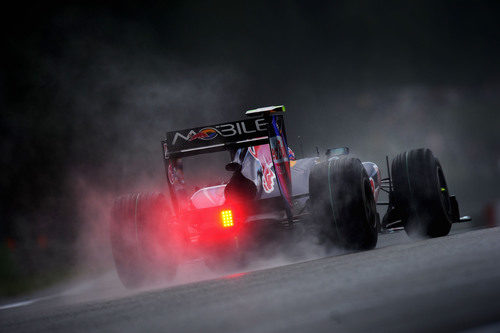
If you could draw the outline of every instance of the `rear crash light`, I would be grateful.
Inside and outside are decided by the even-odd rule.
[[[231,210],[225,210],[221,211],[221,217],[222,225],[224,228],[233,227],[234,225],[233,219],[232,212]]]

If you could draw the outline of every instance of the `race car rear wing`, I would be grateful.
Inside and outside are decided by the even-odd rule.
[[[268,143],[268,120],[264,117],[257,117],[243,120],[181,130],[167,133],[166,140],[163,141],[164,154],[165,158],[174,158],[183,157],[225,150],[232,148],[238,148],[259,145]]]
[[[166,139],[162,141],[165,158],[173,158],[184,157],[236,148],[260,145],[268,143],[271,125],[274,117],[283,114],[285,110],[285,106],[271,106],[247,111],[246,115],[253,118],[207,126],[186,129],[177,131],[167,132]],[[273,131],[270,136],[274,136]]]
[[[267,144],[270,148],[273,164],[281,194],[287,206],[287,216],[291,206],[291,184],[290,165],[288,157],[288,150],[283,115],[285,106],[274,106],[247,111],[246,114],[252,118],[207,126],[167,132],[166,139],[162,143],[167,177],[174,204],[178,210],[178,206],[175,193],[183,191],[184,183],[180,158],[201,154]]]

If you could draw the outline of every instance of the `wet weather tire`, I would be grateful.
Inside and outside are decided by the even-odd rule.
[[[320,225],[320,233],[337,245],[346,249],[361,250],[373,249],[376,245],[378,236],[377,229],[376,206],[368,175],[359,159],[348,157],[338,158],[319,163],[312,168],[309,178],[309,187],[313,222]]]
[[[158,193],[139,193],[122,196],[116,199],[111,213],[110,232],[111,245],[116,269],[119,277],[126,288],[137,288],[146,284],[170,279],[175,276],[178,260],[177,252],[180,242],[179,234],[176,230],[175,224],[168,221],[167,203],[165,197]]]
[[[399,154],[393,161],[391,166],[395,206],[399,211],[403,219],[405,229],[408,235],[412,237],[439,237],[447,235],[450,230],[452,222],[453,210],[449,195],[448,189],[442,168],[438,160],[434,156],[431,150],[427,149],[416,149]]]

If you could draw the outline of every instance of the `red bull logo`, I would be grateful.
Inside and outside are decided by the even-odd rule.
[[[192,141],[196,139],[206,140],[210,140],[216,137],[218,133],[214,128],[203,128],[205,129],[201,129],[198,133],[194,133],[190,135],[189,136],[188,141]]]
[[[262,182],[263,188],[266,193],[270,193],[274,190],[274,186],[275,174],[272,169],[271,165],[266,164],[264,168],[262,179]]]
[[[270,151],[268,145],[259,145],[261,146],[249,147],[249,151],[252,156],[259,161],[262,167],[263,172],[262,177],[262,186],[265,192],[269,193],[273,192],[275,183],[276,176],[273,170],[273,163],[271,157]]]

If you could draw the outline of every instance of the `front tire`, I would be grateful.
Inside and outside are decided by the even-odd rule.
[[[312,215],[315,223],[320,223],[320,233],[335,244],[343,248],[357,250],[367,250],[376,247],[378,235],[377,231],[376,206],[368,176],[360,160],[355,158],[347,157],[336,158],[316,164],[312,169],[309,178],[309,185]]]
[[[431,150],[422,148],[401,153],[393,160],[391,168],[394,188],[394,197],[395,205],[402,217],[405,230],[410,237],[439,237],[447,235],[451,228],[453,216],[453,208],[443,170],[438,160],[434,156]]]

